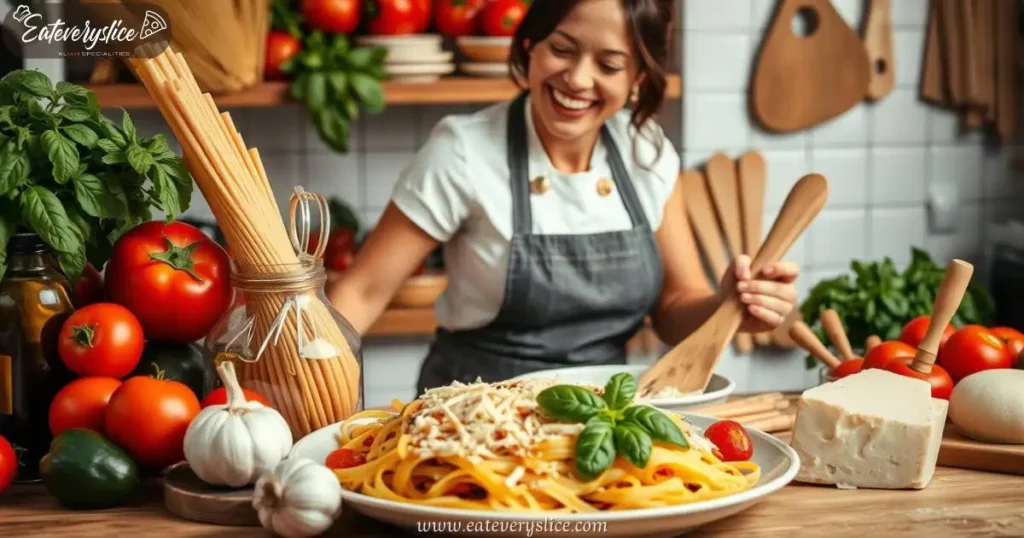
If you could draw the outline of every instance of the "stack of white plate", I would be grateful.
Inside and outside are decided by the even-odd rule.
[[[453,53],[442,49],[443,36],[431,34],[420,34],[416,35],[386,36],[361,36],[355,39],[360,46],[378,46],[387,50],[384,69],[390,80],[402,82],[430,82],[455,71],[455,66],[452,60]]]
[[[456,38],[456,45],[460,52],[463,59],[459,64],[459,70],[466,75],[482,77],[505,77],[509,75],[509,68],[508,61],[512,39],[508,37],[467,36]]]

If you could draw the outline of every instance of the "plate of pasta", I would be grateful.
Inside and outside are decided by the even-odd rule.
[[[413,531],[503,536],[558,536],[570,532],[598,532],[607,536],[670,536],[740,512],[791,482],[799,467],[798,456],[787,444],[757,430],[748,431],[754,454],[746,461],[722,461],[719,450],[701,434],[716,419],[695,415],[684,416],[636,401],[634,376],[624,372],[611,377],[604,387],[578,384],[558,384],[550,379],[512,380],[495,383],[458,383],[431,389],[409,403],[394,402],[392,410],[368,410],[306,436],[294,445],[292,457],[307,457],[330,467],[342,486],[343,506],[375,519]]]

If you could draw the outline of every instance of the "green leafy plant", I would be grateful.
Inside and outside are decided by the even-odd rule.
[[[578,437],[575,450],[575,468],[580,477],[586,480],[594,479],[613,464],[617,454],[621,454],[625,459],[638,468],[646,467],[654,441],[684,447],[690,446],[678,426],[666,415],[653,407],[631,405],[635,396],[637,388],[635,379],[629,373],[620,373],[611,377],[605,387],[603,396],[583,387],[572,385],[558,385],[546,389],[537,396],[538,403],[547,414],[560,421],[584,423],[585,427]]]
[[[87,259],[101,268],[114,242],[126,231],[152,218],[151,208],[162,210],[170,221],[188,208],[192,193],[192,178],[181,160],[171,150],[164,135],[140,138],[129,115],[123,111],[120,127],[102,114],[94,94],[80,86],[59,81],[55,86],[42,72],[18,69],[0,79],[0,279],[6,269],[6,245],[15,230],[21,228],[33,231],[55,251],[62,269],[73,282],[81,274]]]
[[[829,342],[818,324],[821,313],[828,309],[834,309],[842,321],[851,342],[864,342],[870,335],[876,335],[885,340],[897,339],[904,325],[918,316],[929,315],[946,268],[939,265],[923,250],[912,247],[912,261],[901,273],[888,257],[879,262],[852,261],[851,266],[855,279],[843,275],[818,282],[811,290],[808,298],[800,307],[806,323],[814,328],[821,342]],[[994,303],[989,291],[973,282],[965,294],[952,323],[957,328],[967,324],[990,324],[994,311]],[[813,368],[817,363],[809,356],[807,368]]]

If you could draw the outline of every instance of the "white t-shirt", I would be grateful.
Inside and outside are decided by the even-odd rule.
[[[393,191],[392,201],[407,217],[435,239],[445,243],[444,260],[449,283],[435,307],[439,325],[450,330],[477,328],[493,321],[502,303],[507,276],[508,249],[513,230],[510,173],[507,163],[506,125],[509,102],[503,102],[471,114],[450,115],[441,120],[401,175]],[[548,177],[548,192],[531,195],[533,234],[590,234],[631,228],[631,222],[616,188],[610,196],[598,195],[597,180],[611,177],[604,146],[598,139],[588,171],[574,174],[561,173],[552,165],[535,131],[527,103],[527,129],[529,156],[529,179],[542,175]],[[623,159],[651,228],[659,229],[664,207],[680,171],[680,156],[658,127],[655,134],[663,139],[661,155],[655,161],[656,147],[644,137],[634,137],[635,130],[629,123],[629,111],[622,110],[608,121],[608,127]],[[634,138],[637,146],[634,160]]]

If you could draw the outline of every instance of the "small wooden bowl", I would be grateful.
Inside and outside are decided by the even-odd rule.
[[[406,280],[398,290],[390,302],[390,306],[396,308],[422,308],[431,307],[446,288],[448,283],[448,276],[442,272],[429,272],[419,275],[413,276]]]
[[[512,39],[508,37],[463,36],[456,39],[456,45],[463,57],[471,62],[496,63],[505,63],[509,60]]]

